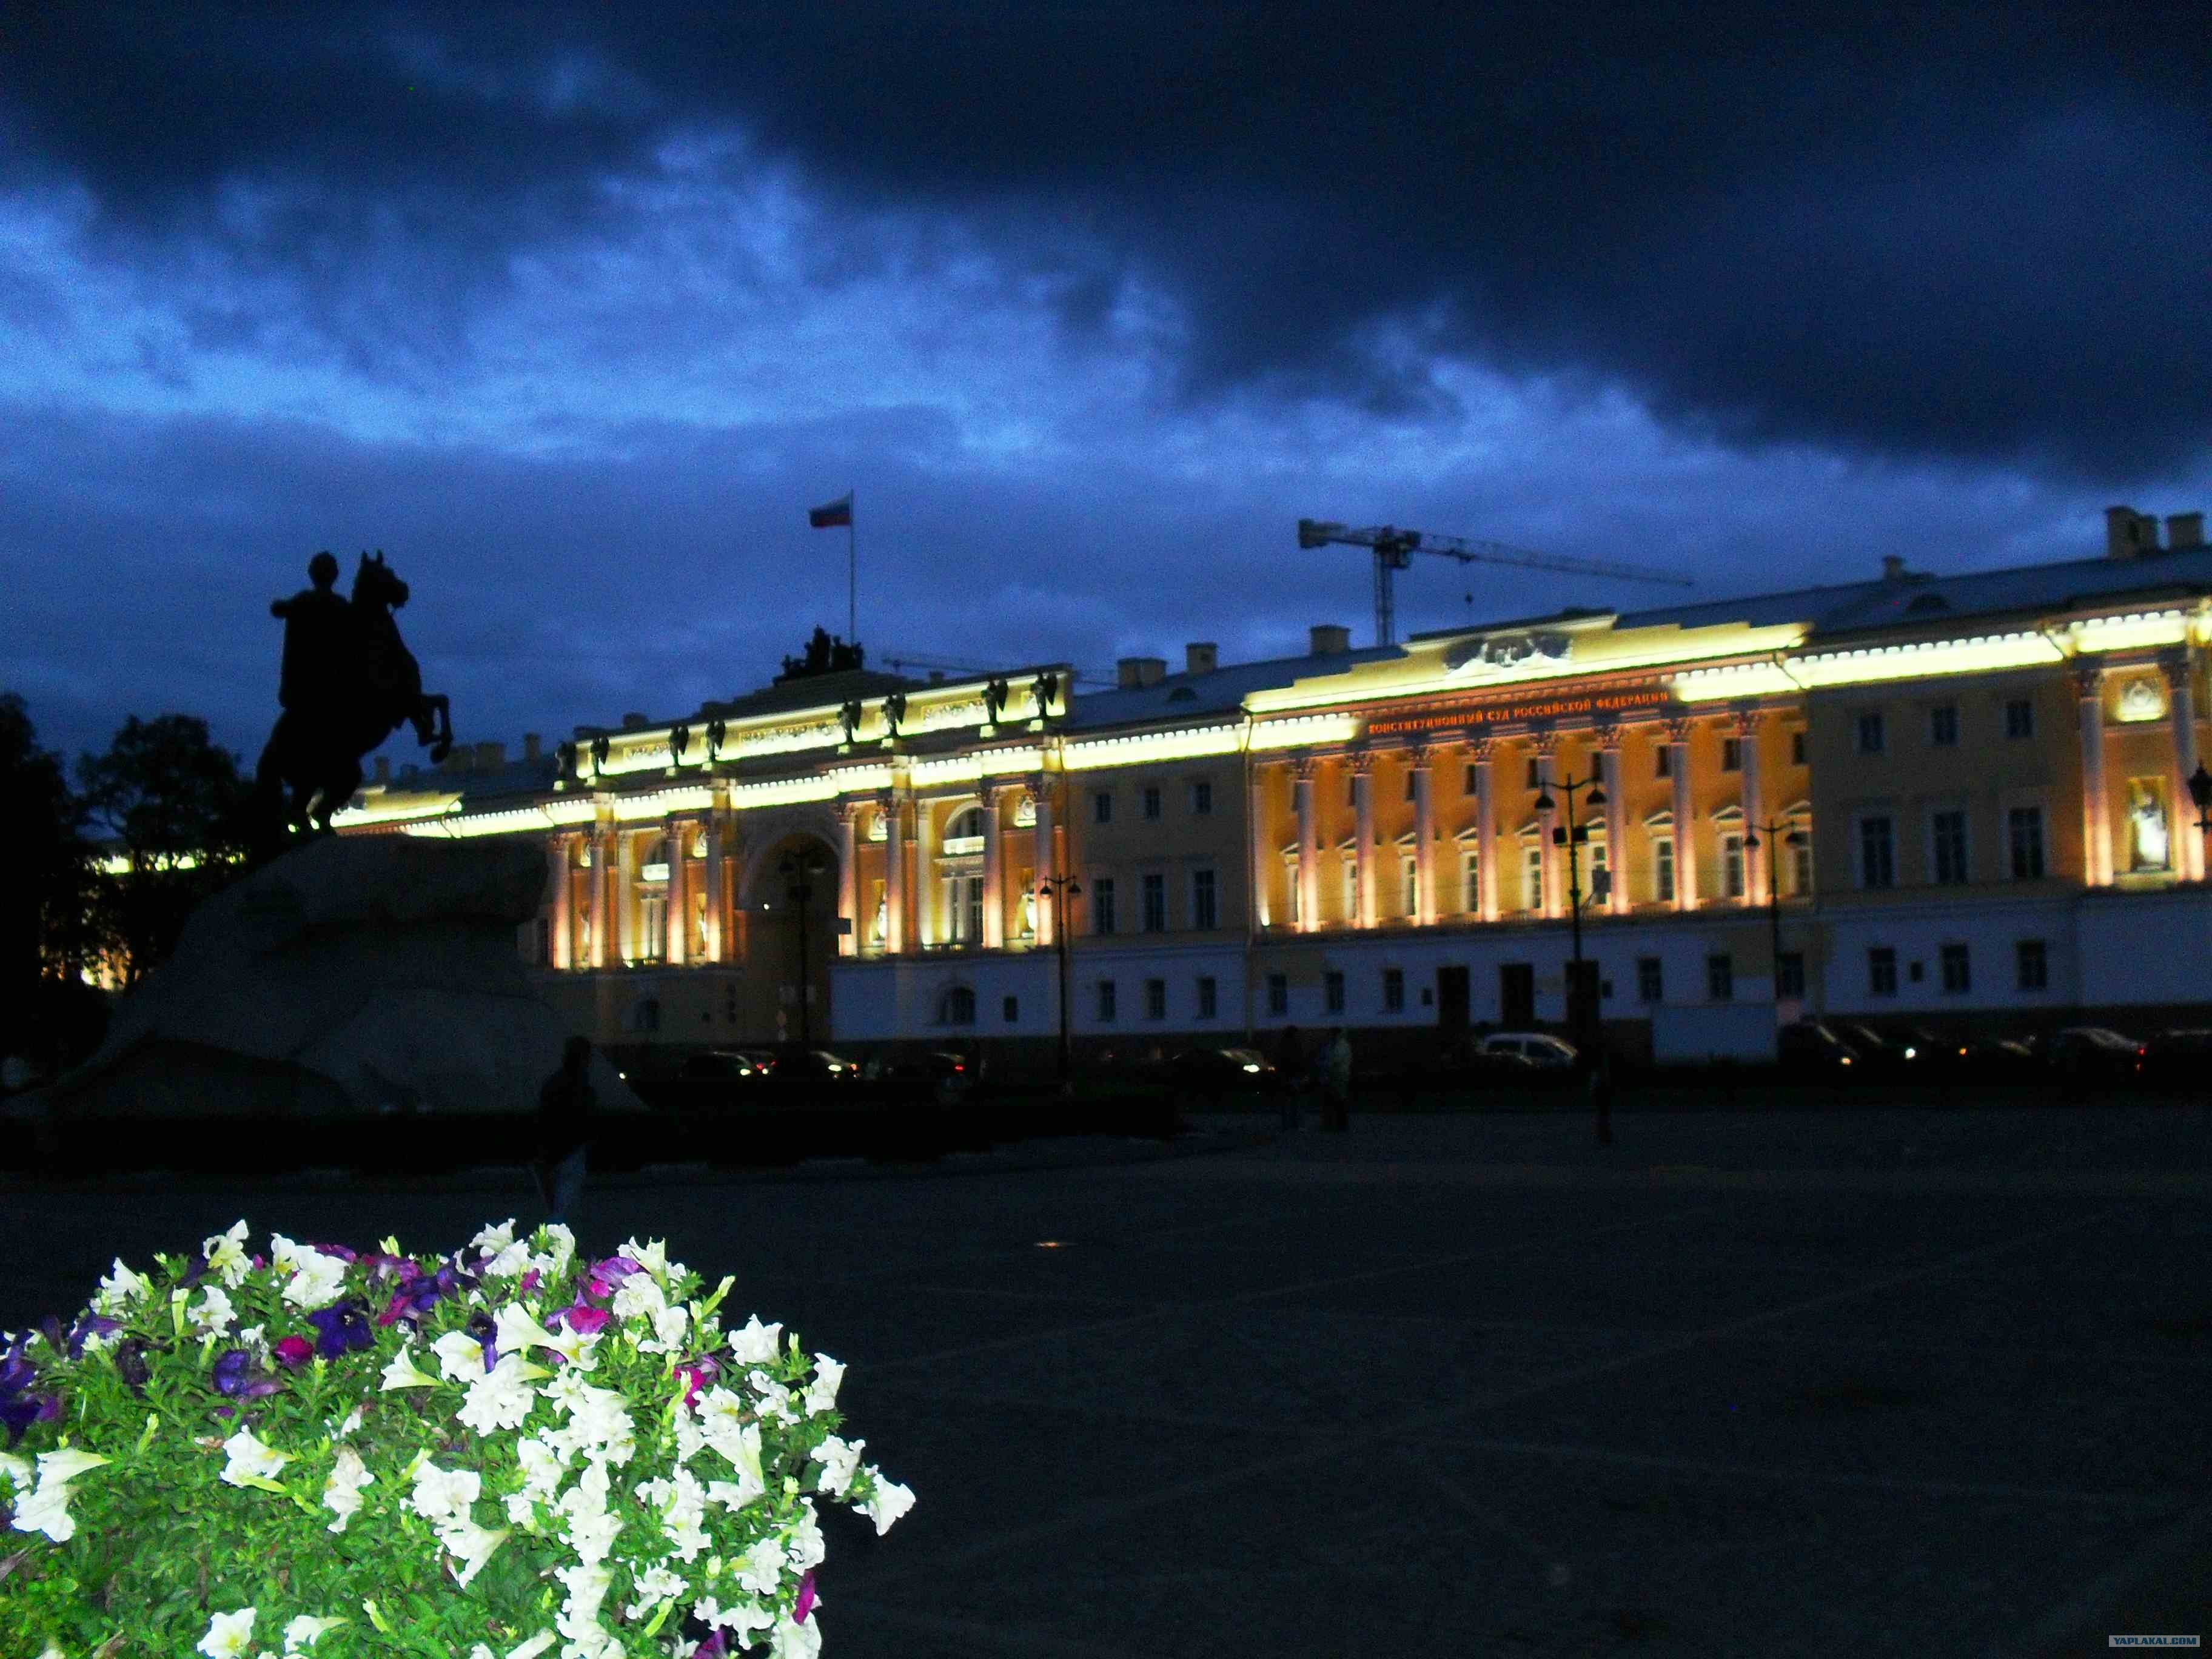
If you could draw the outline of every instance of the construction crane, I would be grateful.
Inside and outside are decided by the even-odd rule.
[[[1642,567],[1535,552],[1498,542],[1438,535],[1389,526],[1356,529],[1337,522],[1300,519],[1297,542],[1303,550],[1333,544],[1364,546],[1372,550],[1375,562],[1374,585],[1377,645],[1395,644],[1394,572],[1410,566],[1410,556],[1416,551],[1451,557],[1464,564],[1482,562],[1689,587],[1695,585],[1688,579]]]

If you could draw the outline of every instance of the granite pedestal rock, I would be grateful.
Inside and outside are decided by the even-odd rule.
[[[518,951],[518,929],[537,918],[548,874],[542,848],[515,844],[378,836],[325,838],[291,853],[211,898],[190,918],[175,955],[118,1006],[106,1042],[88,1062],[46,1091],[55,1119],[164,1116],[297,1117],[410,1112],[445,1115],[534,1112],[542,1083],[556,1069],[570,1028],[531,988]],[[594,1054],[592,1075],[602,1111],[645,1109],[604,1057]]]

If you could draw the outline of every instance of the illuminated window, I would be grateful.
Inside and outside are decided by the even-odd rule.
[[[1674,902],[1676,889],[1674,845],[1671,836],[1658,836],[1652,839],[1655,902],[1668,903]]]
[[[1401,857],[1401,912],[1408,917],[1416,916],[1419,912],[1419,873],[1418,858],[1411,855]]]
[[[1731,833],[1722,837],[1723,883],[1723,896],[1732,899],[1742,899],[1746,894],[1743,837],[1741,834]]]
[[[1356,860],[1347,859],[1343,862],[1344,895],[1344,916],[1347,924],[1356,922],[1358,916],[1358,872]]]
[[[1479,915],[1481,908],[1480,854],[1476,850],[1466,850],[1462,855],[1462,910],[1468,915]]]
[[[1531,913],[1541,912],[1545,906],[1544,883],[1544,855],[1540,845],[1532,843],[1526,848],[1524,857],[1524,908]]]

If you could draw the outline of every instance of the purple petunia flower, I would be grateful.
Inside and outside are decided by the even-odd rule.
[[[518,1294],[526,1297],[532,1293],[538,1285],[543,1276],[541,1269],[532,1268],[523,1275],[519,1283]]]
[[[318,1243],[311,1247],[318,1253],[354,1264],[360,1259],[357,1253],[349,1248],[340,1244]]]
[[[284,1337],[275,1344],[272,1352],[276,1360],[288,1370],[296,1370],[304,1367],[313,1356],[315,1347],[306,1339],[297,1335]]]
[[[348,1299],[308,1313],[307,1318],[319,1332],[315,1351],[323,1358],[334,1361],[345,1352],[374,1346],[374,1331],[360,1307]]]
[[[262,1398],[278,1391],[281,1385],[275,1378],[252,1369],[251,1355],[244,1349],[232,1349],[219,1357],[213,1369],[214,1383],[219,1392],[229,1397],[250,1400]]]
[[[80,1316],[69,1333],[66,1346],[67,1355],[73,1359],[81,1358],[86,1341],[93,1335],[111,1334],[123,1329],[122,1322],[111,1318],[88,1313]]]
[[[712,1356],[698,1356],[683,1361],[676,1369],[676,1375],[684,1382],[685,1389],[684,1401],[687,1408],[694,1407],[701,1391],[718,1380],[720,1368]]]
[[[112,1352],[118,1371],[134,1391],[142,1390],[151,1374],[144,1357],[146,1345],[142,1338],[125,1338]]]
[[[811,1568],[803,1575],[795,1600],[793,1617],[794,1624],[804,1623],[816,1601],[815,1573]]]
[[[718,1629],[693,1650],[691,1659],[724,1659],[727,1652],[727,1644],[724,1633]]]
[[[19,1336],[9,1349],[7,1359],[0,1363],[0,1423],[8,1429],[9,1448],[14,1448],[31,1423],[52,1420],[60,1415],[63,1404],[58,1395],[33,1393],[32,1386],[37,1380],[36,1369],[21,1354],[24,1339]]]
[[[611,1322],[611,1316],[608,1311],[580,1303],[561,1310],[553,1316],[555,1320],[581,1334],[591,1335],[602,1332]]]
[[[471,1316],[465,1328],[467,1334],[477,1338],[483,1352],[485,1372],[489,1376],[496,1367],[498,1357],[495,1341],[496,1329],[495,1322],[489,1315],[480,1311]]]

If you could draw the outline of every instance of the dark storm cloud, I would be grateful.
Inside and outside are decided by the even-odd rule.
[[[404,342],[416,374],[462,350],[468,308],[500,293],[508,257],[543,239],[615,230],[640,209],[605,183],[653,174],[670,140],[732,131],[852,209],[938,211],[979,228],[1000,258],[1042,280],[1069,331],[1101,329],[1134,284],[1163,289],[1188,319],[1174,362],[1182,392],[1200,403],[1239,390],[1418,414],[1448,404],[1421,370],[1429,353],[1460,353],[1518,371],[1625,384],[1669,420],[1739,442],[1803,441],[1892,456],[1953,455],[2124,483],[2202,453],[2212,421],[2212,329],[2202,257],[2212,232],[2206,32],[2193,10],[1853,12],[1834,25],[1781,27],[1771,7],[1589,10],[1154,8],[810,7],[801,19],[589,8],[377,15],[356,8],[100,14],[64,7],[9,25],[7,118],[17,178],[81,181],[118,239],[216,236],[236,259],[289,273],[353,351]],[[823,251],[822,281],[864,246]]]

